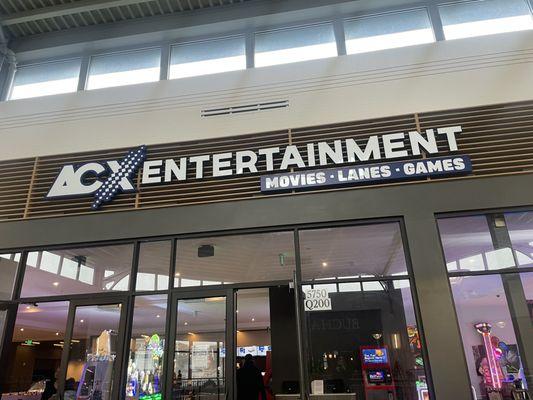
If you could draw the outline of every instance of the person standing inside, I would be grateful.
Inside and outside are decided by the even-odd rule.
[[[242,367],[238,369],[236,374],[237,378],[237,400],[267,400],[265,388],[261,371],[255,366],[252,354],[247,354],[244,359],[245,361]]]

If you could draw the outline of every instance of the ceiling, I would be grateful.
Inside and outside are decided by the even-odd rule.
[[[199,12],[209,9],[224,7],[230,7],[253,0],[0,0],[0,22],[9,37],[17,38],[96,25],[110,24],[164,15]]]

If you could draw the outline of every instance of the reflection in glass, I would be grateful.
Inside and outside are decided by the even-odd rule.
[[[255,66],[259,67],[297,62],[322,58],[333,57],[337,55],[337,48],[332,24],[324,24],[319,25],[284,29],[259,33],[255,34]]]
[[[347,54],[353,54],[407,46],[425,43],[430,43],[435,41],[428,14],[426,10],[415,10],[405,12],[385,14],[360,18],[355,20],[346,21],[344,26],[346,39],[346,48]]]
[[[533,212],[520,212],[518,213],[507,213],[504,215],[506,224],[511,242],[516,258],[519,267],[533,267]]]
[[[292,279],[295,266],[294,241],[292,232],[275,232],[271,233],[213,237],[179,240],[177,245],[176,270],[174,280],[174,287],[207,286],[243,282],[255,282]]]
[[[113,245],[115,246],[94,247],[33,252],[29,253],[27,265],[24,276],[21,297],[26,298],[44,296],[92,293],[111,291],[123,291],[128,290],[133,254],[133,245]]]
[[[142,243],[140,247],[139,262],[136,285],[136,291],[168,290],[169,285],[169,273],[171,253],[171,241],[162,241],[160,242],[152,242]]]
[[[521,335],[531,335],[531,327],[530,323],[532,304],[524,304],[524,293],[530,299],[533,288],[530,276],[519,276],[519,274],[506,274],[449,278],[451,285],[471,383],[475,390],[477,398],[488,399],[487,389],[497,388],[506,393],[510,393],[516,379],[521,379],[524,386],[527,386],[529,372],[525,370],[521,360],[521,353],[514,322],[524,321],[527,328]],[[514,304],[514,317],[510,312],[509,302]]]
[[[131,336],[126,387],[126,399],[133,400],[162,393],[162,387],[164,363],[165,330],[167,299],[167,295],[154,295],[152,296],[139,296],[135,298],[132,332]]]
[[[346,278],[356,275],[362,277],[375,277],[407,274],[407,268],[399,223],[379,224],[307,230],[300,231],[300,244],[302,264],[302,273],[304,280]]]
[[[104,305],[86,306],[76,307],[75,316],[65,382],[65,396],[75,395],[77,399],[88,399],[111,400],[113,380],[115,379],[115,370],[118,365],[116,361],[121,311],[121,304],[108,304]]]
[[[226,303],[225,297],[204,298],[178,301],[178,315],[176,331],[173,383],[172,392],[175,400],[187,398],[206,398],[220,400],[225,399],[225,371],[224,367],[225,351],[225,325]]]
[[[2,279],[0,279],[0,300],[11,300],[13,291],[14,283],[18,267],[18,263],[20,259],[20,253],[13,253],[11,254],[0,254],[0,268]]]
[[[422,399],[429,393],[421,348],[420,334],[416,318],[408,280],[391,281],[363,282],[362,287],[355,284],[351,288],[345,285],[339,290],[330,286],[312,285],[304,286],[305,316],[307,321],[309,350],[309,372],[312,394],[332,393],[355,393],[357,399],[380,398],[394,398],[399,400]]]
[[[52,302],[48,303],[19,304],[11,345],[4,350],[7,356],[4,368],[9,373],[3,374],[4,380],[1,385],[3,393],[18,392],[27,392],[32,390],[42,391],[42,400],[49,400],[57,391],[57,376],[60,366],[69,306],[68,302]]]
[[[495,249],[492,240],[487,219],[484,215],[475,216],[438,219],[438,226],[442,245],[447,265],[447,269],[451,272],[462,271],[483,271],[483,270],[504,268],[508,266],[509,258],[512,260],[512,254],[509,249]]]

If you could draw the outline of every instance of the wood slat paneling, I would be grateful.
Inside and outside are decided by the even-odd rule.
[[[290,144],[296,144],[305,160],[307,156],[306,143],[324,141],[331,143],[338,139],[354,138],[361,145],[365,144],[369,136],[413,130],[459,125],[463,126],[463,133],[458,136],[459,153],[471,156],[475,177],[482,176],[522,173],[533,170],[533,101],[415,114],[368,120],[293,129],[223,138],[148,146],[148,160],[187,157],[272,147],[284,147]],[[92,197],[48,201],[44,198],[63,165],[123,158],[129,148],[106,150],[0,162],[0,221],[7,220],[91,213]],[[264,197],[260,191],[260,175],[265,173],[265,161],[259,161],[257,174],[234,175],[226,178],[209,178],[213,166],[206,164],[205,171],[206,179],[194,179],[194,169],[188,168],[187,181],[158,185],[139,185],[139,173],[134,179],[134,183],[139,189],[138,193],[120,194],[99,212],[109,212],[148,208],[176,206],[237,200]],[[279,153],[273,160],[278,167],[282,161]],[[441,139],[438,144],[440,149],[446,149],[446,141]],[[470,176],[447,179],[470,179]],[[439,156],[448,154],[440,151]]]

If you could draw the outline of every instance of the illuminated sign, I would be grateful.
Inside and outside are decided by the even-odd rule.
[[[63,165],[45,198],[56,199],[84,196],[93,196],[92,208],[96,210],[119,194],[137,191],[132,178],[141,170],[138,185],[167,184],[205,178],[221,178],[249,174],[280,172],[261,177],[261,190],[266,193],[277,191],[370,183],[469,173],[472,169],[468,156],[453,156],[419,159],[412,161],[387,161],[395,159],[418,158],[423,155],[433,156],[442,151],[457,151],[457,135],[463,131],[460,126],[427,129],[424,133],[413,131],[370,136],[364,139],[347,138],[326,142],[308,143],[297,146],[292,144],[282,147],[272,147],[248,150],[163,159],[147,159],[146,145],[128,151],[123,159]],[[331,168],[334,164],[343,166]]]

